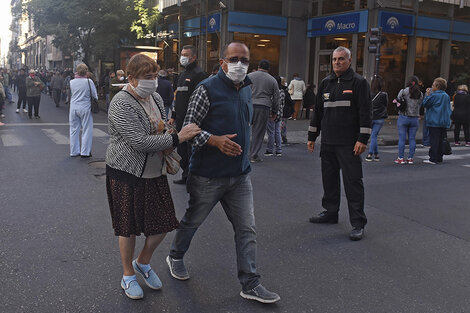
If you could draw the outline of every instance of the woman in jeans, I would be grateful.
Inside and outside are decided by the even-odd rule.
[[[127,67],[129,82],[112,100],[108,114],[110,141],[106,155],[106,187],[114,232],[119,238],[119,246],[124,273],[121,282],[121,287],[130,299],[139,299],[143,298],[143,292],[134,273],[139,273],[150,288],[156,290],[162,287],[160,279],[150,265],[152,255],[167,233],[177,228],[179,224],[176,216],[167,178],[164,174],[164,155],[171,153],[178,144],[191,139],[200,132],[200,128],[194,124],[187,125],[178,133],[166,129],[164,121],[166,117],[162,98],[156,93],[158,65],[154,60],[144,54],[137,54],[131,58]],[[133,261],[136,239],[142,232],[145,236],[145,243],[137,258]]]
[[[384,124],[384,119],[388,117],[387,111],[388,101],[388,94],[382,91],[383,85],[383,80],[381,76],[375,76],[371,83],[371,94],[373,110],[372,132],[370,141],[369,152],[365,160],[368,161],[380,161],[378,151],[377,136]]]
[[[455,146],[460,146],[460,133],[461,127],[463,127],[465,143],[465,146],[470,147],[470,96],[468,93],[468,89],[467,85],[461,85],[457,87],[457,92],[454,97],[454,109],[451,116],[455,126],[454,131]]]
[[[416,146],[416,142],[415,138],[419,125],[419,108],[423,98],[423,95],[419,88],[419,79],[415,76],[411,76],[406,83],[406,88],[401,90],[400,91],[397,97],[398,102],[402,103],[406,103],[406,109],[403,111],[399,111],[399,115],[397,123],[399,135],[399,141],[398,146],[399,150],[398,157],[395,161],[396,164],[408,164],[412,165]],[[406,139],[408,135],[409,147],[409,152],[407,160],[404,159],[404,154]]]

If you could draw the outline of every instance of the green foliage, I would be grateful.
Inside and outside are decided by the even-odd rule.
[[[101,57],[110,49],[114,49],[121,38],[128,38],[132,36],[129,28],[132,23],[137,17],[134,8],[132,0],[31,0],[25,4],[24,9],[27,14],[32,17],[39,35],[42,36],[50,35],[54,36],[53,44],[65,53],[73,53],[81,55],[85,63],[88,63],[91,54]]]
[[[151,8],[146,6],[146,0],[134,0],[134,10],[138,13],[138,18],[132,22],[132,24],[130,28],[132,32],[136,33],[138,39],[145,38],[153,37],[156,26],[160,16],[157,5]]]

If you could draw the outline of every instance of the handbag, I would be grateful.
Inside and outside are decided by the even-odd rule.
[[[91,112],[94,113],[99,113],[100,109],[99,108],[98,100],[93,97],[92,94],[91,90],[90,81],[88,78],[87,81],[89,87],[91,103]]]
[[[181,156],[174,150],[171,153],[167,154],[164,153],[163,162],[162,174],[165,175],[167,174],[174,175],[179,171],[180,167]],[[177,131],[175,127],[167,122],[164,122],[165,126],[164,133],[176,133]]]

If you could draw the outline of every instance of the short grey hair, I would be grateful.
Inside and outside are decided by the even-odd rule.
[[[333,52],[333,53],[338,52],[342,52],[342,51],[346,52],[347,55],[350,60],[351,58],[351,52],[348,48],[341,46],[337,47]]]

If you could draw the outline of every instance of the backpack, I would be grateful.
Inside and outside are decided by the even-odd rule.
[[[291,116],[294,112],[294,102],[291,97],[288,91],[287,90],[283,90],[283,91],[285,95],[285,102],[283,110],[283,118],[287,118]]]

